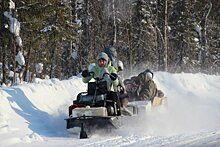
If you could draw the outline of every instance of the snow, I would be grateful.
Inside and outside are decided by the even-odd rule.
[[[37,63],[36,65],[35,63],[35,68],[37,73],[42,73],[43,69],[43,64],[41,63]]]
[[[89,139],[79,139],[79,134],[71,134],[65,129],[66,123],[64,119],[68,117],[68,107],[76,97],[79,92],[86,90],[86,84],[82,83],[81,77],[73,77],[67,80],[49,79],[44,80],[36,79],[35,83],[23,84],[11,87],[0,87],[0,146],[11,146],[19,147],[30,146],[34,147],[41,146],[63,146],[67,147],[78,146],[163,146],[220,146],[220,140],[220,76],[208,75],[200,73],[195,74],[187,73],[174,74],[163,72],[155,72],[154,79],[159,89],[163,90],[168,100],[168,108],[161,111],[150,109],[148,113],[142,117],[128,120],[124,120],[122,128],[108,132],[101,130],[94,132]]]
[[[5,11],[4,13],[4,17],[5,16],[9,19],[10,23],[10,32],[14,34],[15,36],[19,36],[20,28],[20,23],[16,18],[12,17],[12,16],[11,12],[9,12]]]
[[[16,36],[16,45],[20,47],[22,47],[22,40],[20,36]]]
[[[198,23],[195,27],[195,29],[198,34],[199,39],[203,38],[202,37],[202,31],[201,33],[202,28]]]
[[[11,0],[9,2],[9,9],[15,9],[15,3]]]
[[[10,11],[11,12],[6,11],[4,12],[4,16],[8,18],[9,20],[9,25],[10,25],[9,29],[12,34],[14,34],[16,42],[16,46],[21,47],[22,47],[22,40],[20,36],[20,23],[17,19],[13,17],[12,9],[15,9],[15,3],[11,0],[9,2],[9,6],[8,4]],[[7,25],[6,23],[5,28],[8,28],[8,24]]]
[[[71,54],[71,56],[75,61],[78,57],[78,55],[77,51],[73,51]]]
[[[47,26],[41,29],[40,32],[44,32],[45,33],[51,31],[52,31],[52,26],[50,25],[48,26]]]
[[[15,58],[16,62],[18,62],[19,65],[25,65],[25,60],[23,55],[21,51],[19,51],[16,56]]]

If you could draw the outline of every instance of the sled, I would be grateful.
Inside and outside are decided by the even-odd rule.
[[[157,97],[155,97],[153,101],[153,102],[145,100],[132,101],[128,103],[128,107],[127,108],[134,111],[135,110],[134,114],[140,116],[145,115],[147,113],[151,113],[151,112],[156,110],[161,111],[167,110],[168,105],[167,104],[167,97],[161,97],[163,98]]]
[[[167,97],[161,97],[163,98],[159,97],[154,97],[152,104],[152,107],[163,106],[161,105],[167,106]]]
[[[132,110],[130,111],[135,110],[135,112],[133,112],[135,115],[140,116],[144,114],[151,108],[151,104],[150,101],[131,101],[133,102],[129,102],[128,105],[128,109]]]

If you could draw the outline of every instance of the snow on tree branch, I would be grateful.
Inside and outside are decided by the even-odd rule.
[[[21,51],[20,50],[16,56],[16,59],[15,59],[18,64],[23,66],[24,64],[25,66],[25,60],[23,55]]]
[[[43,69],[43,64],[41,63],[37,63],[35,66],[36,72],[38,73],[42,73]]]

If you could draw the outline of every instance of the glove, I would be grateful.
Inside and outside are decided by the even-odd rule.
[[[114,81],[117,79],[118,75],[115,73],[111,73],[110,76],[111,80]]]
[[[84,70],[84,72],[83,70],[81,75],[84,77],[88,77],[89,75],[89,74],[88,70]]]

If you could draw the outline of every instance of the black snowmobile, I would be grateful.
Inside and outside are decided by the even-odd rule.
[[[94,76],[94,72],[90,72],[90,76],[91,74],[95,80],[95,82],[89,82],[87,92],[82,92],[77,95],[77,99],[73,101],[73,103],[69,108],[69,118],[66,119],[67,124],[66,128],[68,129],[76,127],[81,127],[80,136],[80,138],[88,138],[86,130],[87,131],[88,131],[93,128],[111,128],[119,128],[121,125],[121,105],[119,97],[117,93],[118,92],[109,91],[107,85],[107,81],[103,81],[103,78],[95,78]],[[110,74],[106,73],[110,76],[112,76]],[[105,73],[103,76],[104,77]]]

